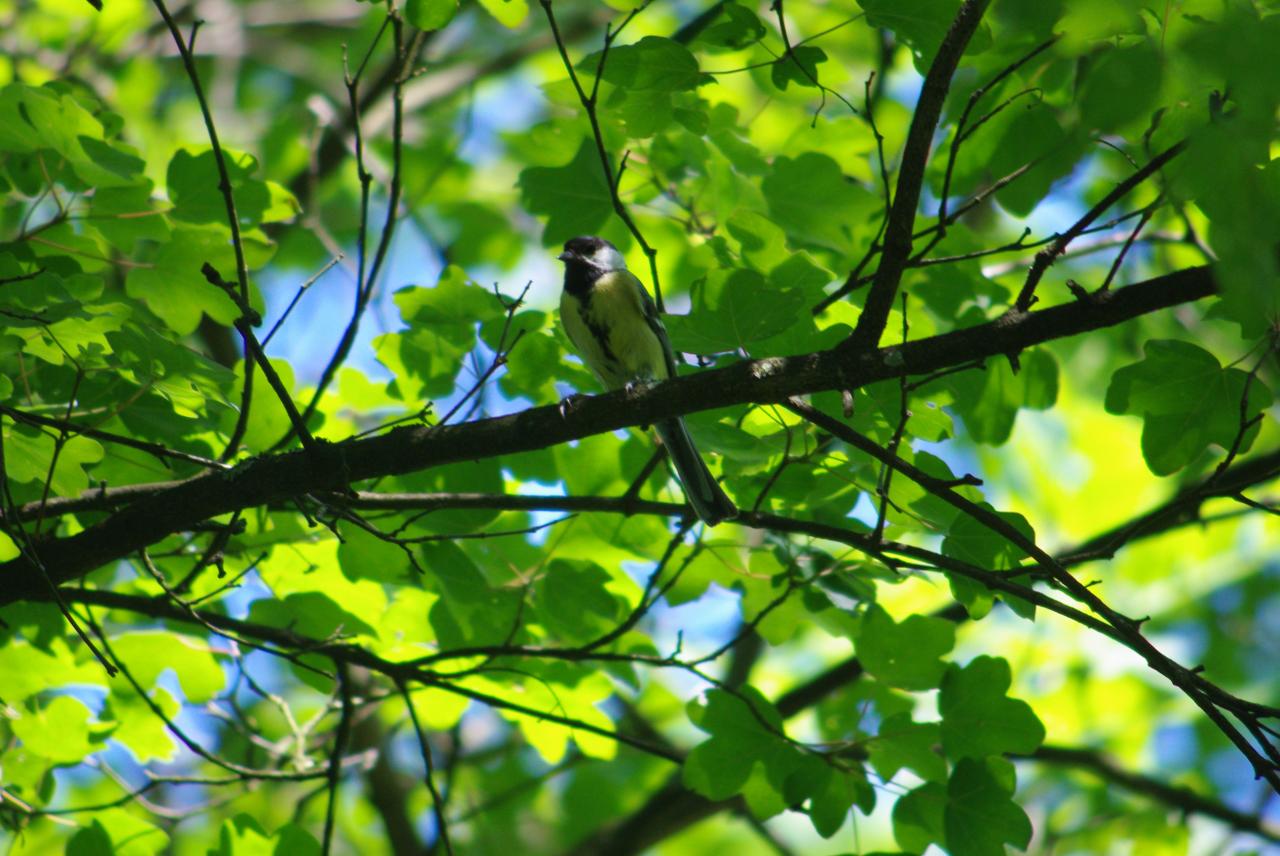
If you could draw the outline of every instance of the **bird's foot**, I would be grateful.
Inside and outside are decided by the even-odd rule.
[[[629,397],[634,397],[645,393],[655,385],[654,381],[642,378],[629,381],[624,385],[624,389]]]
[[[588,397],[580,393],[572,393],[561,400],[558,406],[559,412],[562,418],[567,418],[583,399]]]

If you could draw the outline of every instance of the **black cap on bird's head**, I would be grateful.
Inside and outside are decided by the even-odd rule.
[[[603,271],[624,270],[626,266],[622,254],[608,240],[594,236],[574,237],[565,243],[563,251],[556,257],[568,266],[583,265]]]

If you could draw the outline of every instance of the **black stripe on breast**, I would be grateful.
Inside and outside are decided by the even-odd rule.
[[[606,360],[615,366],[620,367],[620,362],[610,346],[609,328],[593,319],[589,311],[589,306],[592,292],[588,291],[585,296],[580,302],[580,316],[599,345]]]

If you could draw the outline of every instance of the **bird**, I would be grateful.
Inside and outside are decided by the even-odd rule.
[[[569,338],[590,371],[606,389],[632,388],[634,384],[665,380],[677,376],[674,353],[654,303],[641,281],[627,269],[623,256],[611,242],[595,236],[582,236],[568,240],[558,258],[566,266],[560,304],[560,319]],[[670,457],[689,502],[698,518],[709,526],[737,516],[738,509],[716,481],[694,445],[682,418],[662,420],[653,426]]]

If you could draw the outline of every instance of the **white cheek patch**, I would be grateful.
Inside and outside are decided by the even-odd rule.
[[[591,259],[593,265],[606,271],[625,270],[626,266],[624,258],[616,248],[609,244],[605,244],[597,249]]]

